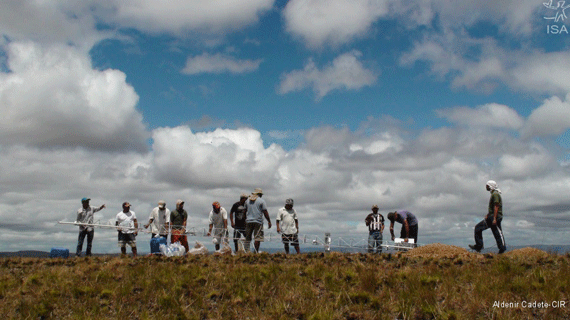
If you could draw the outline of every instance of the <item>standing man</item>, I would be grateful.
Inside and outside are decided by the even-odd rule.
[[[488,212],[485,218],[475,226],[474,233],[475,241],[475,245],[469,245],[470,248],[478,252],[480,252],[484,247],[482,233],[485,229],[491,228],[497,244],[500,254],[507,250],[502,230],[501,224],[503,216],[501,192],[496,182],[490,179],[486,184],[486,190],[490,192],[491,194],[488,207]]]
[[[376,204],[371,207],[372,213],[368,214],[365,220],[365,225],[369,227],[368,248],[368,253],[374,252],[374,247],[376,247],[376,253],[382,253],[382,248],[381,246],[383,238],[384,223],[385,219],[384,219],[383,215],[378,213],[379,208]]]
[[[105,208],[105,204],[101,205],[99,208],[89,205],[90,198],[84,198],[81,200],[82,208],[78,209],[75,223],[80,223],[93,224],[93,217],[94,213],[99,211]],[[92,243],[94,236],[94,231],[93,227],[89,226],[83,226],[79,225],[79,233],[77,246],[76,251],[76,255],[77,257],[81,256],[81,253],[85,236],[87,236],[87,241],[86,256],[91,256],[92,252]]]
[[[404,242],[408,242],[409,238],[414,238],[414,246],[418,245],[417,244],[418,232],[418,221],[414,214],[408,211],[404,210],[400,210],[392,212],[388,213],[388,218],[390,221],[390,228],[391,238],[393,242],[395,238],[394,233],[394,222],[396,221],[402,224],[400,235],[401,238],[404,238]]]
[[[214,228],[215,249],[217,252],[220,248],[221,241],[227,242],[227,212],[225,208],[221,207],[220,203],[216,201],[212,205],[213,209],[209,212],[209,230],[207,236],[211,236],[212,228]]]
[[[250,244],[253,237],[255,241],[254,245],[256,252],[259,252],[260,242],[264,241],[263,224],[263,216],[268,220],[268,229],[270,229],[272,225],[270,219],[267,209],[265,200],[262,199],[263,192],[261,188],[256,188],[250,197],[245,203],[246,207],[246,222],[245,241],[244,248],[246,252],[250,252]]]
[[[166,204],[164,200],[160,200],[158,203],[158,206],[153,209],[150,214],[148,223],[144,227],[145,229],[151,226],[151,230],[152,238],[158,236],[162,237],[167,238],[170,227],[170,210],[166,208]]]
[[[231,225],[234,230],[234,234],[233,235],[235,247],[235,251],[238,252],[238,242],[241,237],[245,237],[246,217],[245,201],[246,201],[249,195],[242,193],[238,202],[234,203],[230,211],[230,219]],[[235,215],[235,221],[234,218],[234,213]]]
[[[118,245],[121,249],[121,253],[123,256],[126,255],[126,245],[128,244],[131,248],[133,257],[137,257],[136,237],[138,233],[138,222],[134,211],[129,210],[131,206],[128,202],[124,202],[122,205],[123,210],[116,215],[116,226],[118,226]]]
[[[180,242],[181,245],[184,246],[187,254],[189,250],[186,233],[186,229],[188,213],[184,209],[184,200],[177,200],[176,205],[176,209],[171,212],[170,221],[172,229],[171,239],[171,243]]]
[[[293,210],[294,200],[290,198],[285,200],[285,205],[283,208],[279,209],[276,220],[277,232],[282,234],[282,240],[286,254],[289,254],[289,244],[292,244],[298,254],[300,254],[300,250],[298,238],[298,233],[299,231],[297,214],[294,208]]]

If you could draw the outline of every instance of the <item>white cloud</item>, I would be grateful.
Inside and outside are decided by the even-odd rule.
[[[522,137],[541,136],[557,136],[570,129],[570,94],[567,94],[565,102],[555,96],[545,100],[541,106],[534,110],[533,110],[521,131]]]
[[[13,42],[8,45],[8,66],[11,72],[0,74],[0,100],[3,107],[3,116],[0,120],[0,144],[24,144],[53,147],[82,147],[113,150],[130,149],[145,151],[147,134],[142,123],[142,116],[135,108],[138,101],[138,96],[130,85],[126,83],[126,75],[118,70],[94,70],[88,57],[80,51],[68,46],[51,46],[45,47],[29,42]]]
[[[353,1],[349,0],[293,0],[288,2],[283,12],[285,20],[287,33],[288,32],[303,39],[307,46],[311,48],[316,48],[326,45],[336,46],[350,42],[356,38],[365,36],[367,31],[369,31],[375,21],[380,17],[388,13],[386,1],[378,0]]]
[[[255,60],[240,60],[228,55],[217,53],[219,54],[211,55],[207,53],[203,53],[202,55],[188,58],[185,66],[181,73],[183,73],[192,75],[202,73],[211,73],[218,74],[228,72],[233,74],[248,73],[257,70],[262,61],[261,59]]]
[[[351,52],[343,54],[334,59],[332,63],[321,70],[320,71],[311,58],[302,70],[295,70],[282,75],[279,87],[279,94],[285,94],[291,92],[302,90],[306,88],[312,88],[316,95],[316,99],[319,100],[333,90],[338,90],[342,89],[349,90],[357,90],[366,86],[370,86],[376,82],[377,76],[373,71],[366,69],[359,59],[362,55],[359,51],[351,51]]]
[[[197,31],[208,33],[232,32],[257,22],[260,16],[272,8],[274,0],[254,0],[246,1],[236,0],[204,1],[199,0],[183,1],[172,1],[136,0],[116,0],[112,1],[100,1],[99,6],[103,8],[96,13],[108,22],[126,27],[131,27],[145,32],[156,33],[171,33],[180,36],[186,36],[190,33]]]
[[[518,130],[524,125],[524,119],[514,110],[507,106],[494,103],[490,103],[474,108],[460,107],[436,110],[437,114],[452,122],[457,123],[462,125],[497,128],[502,128],[512,130]]]

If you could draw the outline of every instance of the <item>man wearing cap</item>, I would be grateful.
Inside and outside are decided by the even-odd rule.
[[[276,219],[277,232],[282,234],[282,240],[286,254],[289,254],[289,243],[293,246],[298,254],[300,254],[300,250],[298,238],[298,234],[299,230],[297,214],[294,208],[293,210],[294,200],[290,198],[285,200],[285,206],[279,210]]]
[[[238,246],[238,242],[242,235],[245,237],[246,217],[245,201],[246,201],[249,195],[242,193],[238,202],[234,203],[230,211],[230,221],[231,225],[234,230],[234,234],[233,235],[235,247],[235,251],[238,252],[239,247]]]
[[[118,245],[121,249],[121,253],[123,256],[126,255],[126,245],[128,244],[131,248],[133,255],[133,257],[137,257],[136,237],[138,233],[138,222],[136,216],[134,212],[130,210],[131,206],[129,202],[124,202],[122,205],[123,210],[116,215],[116,224],[118,232]]]
[[[390,221],[390,228],[391,238],[393,242],[395,238],[394,233],[394,222],[396,221],[402,224],[400,235],[401,238],[404,238],[404,242],[408,242],[410,237],[414,239],[414,245],[417,245],[418,231],[418,221],[414,214],[408,211],[404,210],[399,210],[397,211],[391,212],[388,214],[388,218]]]
[[[167,238],[170,227],[170,210],[166,208],[166,204],[164,200],[160,200],[158,203],[158,206],[153,209],[150,214],[148,223],[144,227],[146,230],[150,225],[151,229],[152,238],[158,236],[162,237]]]
[[[99,207],[90,206],[89,204],[90,198],[84,198],[81,200],[82,206],[77,212],[77,216],[75,222],[76,223],[93,224],[94,213],[99,211],[105,208],[105,203]],[[76,256],[80,257],[82,249],[85,236],[87,236],[87,241],[86,256],[91,256],[92,252],[92,243],[94,236],[94,231],[93,227],[89,226],[85,226],[79,225],[79,233],[77,246],[76,251]]]
[[[188,214],[184,208],[184,200],[177,200],[176,205],[176,209],[171,211],[170,220],[171,225],[172,229],[171,239],[171,243],[179,242],[185,249],[187,254],[189,250],[186,233],[186,226],[187,222]]]
[[[475,245],[469,245],[470,248],[478,252],[479,252],[484,248],[482,232],[487,229],[491,228],[497,244],[500,254],[507,250],[502,230],[501,224],[503,217],[501,192],[496,182],[490,179],[486,184],[486,190],[490,192],[491,194],[488,207],[488,212],[485,218],[475,226],[474,232],[475,240]]]
[[[245,203],[246,211],[246,227],[244,248],[246,252],[250,252],[250,244],[253,237],[254,239],[254,245],[256,252],[259,252],[260,241],[264,241],[263,224],[263,216],[268,220],[268,229],[271,229],[271,221],[267,209],[266,202],[262,198],[263,192],[261,188],[256,188],[252,194]]]
[[[212,236],[212,229],[214,229],[214,233],[213,238],[215,246],[216,251],[220,249],[220,245],[222,241],[227,242],[227,212],[225,208],[221,207],[220,203],[216,201],[212,205],[212,209],[209,214],[209,230],[207,236]]]
[[[365,225],[369,227],[368,248],[368,253],[374,252],[375,247],[377,253],[382,253],[382,248],[381,246],[383,238],[384,223],[385,219],[384,219],[383,215],[378,213],[379,209],[377,205],[373,205],[371,209],[373,213],[369,213],[365,219]]]

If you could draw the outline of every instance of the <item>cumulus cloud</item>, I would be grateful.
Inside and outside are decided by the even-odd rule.
[[[461,107],[446,109],[440,109],[435,112],[440,116],[445,118],[449,121],[463,125],[472,126],[498,128],[502,128],[512,130],[518,130],[523,126],[524,120],[515,110],[507,106],[494,103],[490,103],[475,108]]]
[[[419,61],[427,61],[431,72],[442,80],[450,78],[452,87],[458,88],[462,87],[486,93],[492,92],[501,84],[515,90],[540,94],[565,94],[570,92],[570,87],[564,76],[570,72],[570,54],[566,52],[544,52],[540,50],[519,50],[503,46],[494,38],[475,38],[471,36],[463,29],[446,28],[440,33],[431,32],[426,34],[423,39],[415,42],[411,50],[401,56],[400,61],[401,66],[410,66]]]
[[[25,146],[3,146],[0,150],[0,216],[4,222],[0,227],[3,237],[42,234],[50,239],[49,245],[69,245],[76,241],[76,228],[53,225],[56,220],[73,219],[81,197],[90,196],[94,205],[105,203],[108,207],[96,217],[102,221],[112,220],[123,201],[130,201],[140,220],[144,220],[159,199],[166,199],[169,209],[179,197],[186,200],[190,226],[200,231],[207,226],[207,212],[215,199],[227,208],[236,201],[240,193],[263,187],[272,217],[283,204],[284,199],[294,198],[304,233],[321,235],[329,231],[335,236],[364,237],[363,217],[368,213],[372,204],[379,204],[382,213],[405,207],[420,216],[420,236],[422,244],[437,241],[464,246],[472,240],[473,227],[485,214],[489,195],[484,189],[485,180],[493,179],[499,181],[505,203],[504,229],[508,243],[526,243],[517,235],[521,227],[535,225],[534,229],[526,229],[525,237],[540,234],[541,230],[550,230],[545,242],[554,241],[568,230],[561,212],[568,212],[566,194],[570,191],[567,169],[558,163],[550,150],[535,142],[527,142],[494,127],[473,134],[473,128],[463,126],[435,130],[425,129],[419,136],[409,136],[402,128],[384,127],[372,132],[364,130],[352,131],[346,128],[316,127],[305,133],[305,144],[286,152],[278,144],[265,147],[259,131],[247,128],[194,132],[187,126],[157,128],[152,132],[153,142],[151,152],[144,154],[130,152],[116,153],[85,149],[52,150]],[[113,247],[114,239],[112,232],[98,230],[96,253]],[[2,250],[17,250],[12,241],[2,241]],[[559,220],[555,233],[548,226],[549,216]],[[33,228],[18,231],[31,220],[35,222]],[[41,216],[31,217],[41,211]]]
[[[352,51],[341,55],[334,59],[332,63],[321,70],[315,64],[312,59],[307,62],[302,70],[296,70],[283,74],[279,86],[279,93],[284,94],[305,89],[311,87],[314,92],[318,101],[332,91],[341,89],[350,90],[357,90],[366,86],[370,86],[376,82],[378,76],[372,71],[366,68],[359,59],[363,55],[358,51]]]
[[[561,134],[570,129],[570,94],[568,94],[565,101],[555,96],[545,100],[539,108],[533,110],[521,131],[522,137],[539,136],[556,136]]]
[[[142,116],[135,108],[138,101],[138,96],[130,85],[126,83],[126,77],[123,72],[116,70],[94,70],[87,56],[70,46],[53,46],[45,47],[29,42],[13,42],[8,45],[8,67],[11,72],[0,74],[0,100],[3,107],[3,116],[0,120],[0,144],[23,144],[52,147],[82,147],[112,150],[127,149],[145,151],[147,134],[145,127],[142,123]]]
[[[288,2],[283,12],[287,31],[295,36],[300,37],[309,48],[316,48],[326,45],[337,46],[342,44],[349,43],[356,38],[365,36],[366,32],[369,31],[375,21],[388,13],[386,1],[376,0],[359,1],[341,0],[319,0],[315,1],[299,0],[293,0]]]
[[[229,72],[233,74],[248,73],[257,70],[262,61],[261,59],[255,60],[240,60],[228,55],[217,53],[219,54],[211,55],[207,53],[203,53],[202,55],[188,58],[185,66],[182,71],[182,73],[191,75],[203,73],[212,73],[217,74]]]
[[[274,0],[253,0],[249,1],[231,0],[223,0],[214,2],[197,0],[187,1],[177,1],[159,2],[151,0],[113,0],[98,3],[97,15],[109,23],[132,28],[155,34],[162,33],[170,33],[183,36],[190,32],[199,31],[207,33],[218,33],[231,32],[257,22],[260,16],[272,8]]]

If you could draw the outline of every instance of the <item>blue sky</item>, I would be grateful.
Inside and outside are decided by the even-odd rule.
[[[483,187],[488,179],[497,180],[504,193],[506,216],[504,226],[507,243],[523,245],[530,240],[557,245],[570,234],[568,193],[570,189],[568,163],[570,116],[570,65],[568,21],[545,19],[563,11],[534,0],[490,2],[466,0],[453,5],[444,0],[400,1],[301,0],[201,1],[63,1],[55,0],[39,3],[32,1],[6,1],[0,9],[0,105],[3,111],[0,133],[0,203],[1,251],[22,248],[19,238],[32,237],[26,248],[46,249],[45,236],[55,245],[73,246],[76,230],[52,224],[62,218],[71,219],[81,197],[90,196],[95,204],[108,204],[97,218],[111,221],[124,201],[130,202],[142,221],[161,198],[171,205],[178,199],[188,200],[192,226],[205,227],[211,202],[219,201],[228,209],[241,193],[263,187],[273,217],[286,198],[295,198],[302,230],[310,234],[331,233],[367,237],[363,219],[373,204],[378,204],[382,213],[404,207],[419,215],[421,243],[440,242],[465,246],[472,241],[473,226],[485,215],[488,194]],[[99,251],[114,251],[113,237],[101,236]]]

